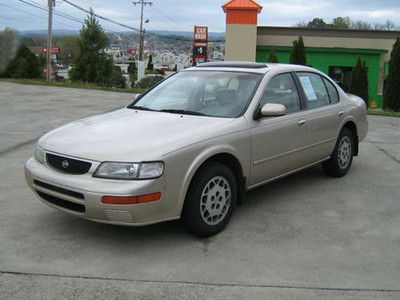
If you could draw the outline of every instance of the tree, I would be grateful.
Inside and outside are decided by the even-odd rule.
[[[152,54],[150,54],[148,63],[147,68],[148,70],[153,71],[154,67],[153,62]]]
[[[333,28],[338,29],[350,29],[351,25],[351,19],[348,17],[336,17],[338,18],[334,18],[332,24]]]
[[[353,69],[352,71],[351,84],[350,82],[349,92],[360,97],[366,102],[366,103],[368,107],[368,85],[367,68],[365,62],[362,62],[361,58],[359,57],[358,57],[356,65]]]
[[[67,65],[72,64],[77,55],[79,51],[79,38],[76,36],[65,36],[63,40],[60,47],[60,51],[59,58],[62,63]]]
[[[138,78],[136,62],[135,60],[132,60],[129,65],[128,68],[128,73],[130,76],[131,86],[134,87],[134,85]]]
[[[303,28],[307,28],[326,29],[324,28],[340,29],[347,30],[345,29],[362,30],[392,30],[396,28],[396,25],[390,20],[388,20],[383,24],[378,23],[372,24],[366,21],[360,20],[354,21],[349,17],[337,17],[333,19],[332,24],[326,23],[323,19],[319,18],[315,18],[307,23],[305,20],[295,25],[297,27]]]
[[[372,30],[372,25],[369,23],[365,21],[359,20],[355,21],[353,21],[352,24],[351,28],[357,30]]]
[[[300,22],[295,24],[295,27],[303,28],[307,28],[307,25],[306,20],[305,22],[304,20]]]
[[[85,22],[80,32],[78,43],[79,52],[74,61],[75,65],[74,67],[70,72],[71,81],[80,81],[94,83],[101,85],[110,85],[110,78],[112,75],[114,68],[114,63],[112,57],[106,54],[104,50],[108,45],[109,41],[104,31],[96,19],[92,10],[85,20]]]
[[[368,72],[368,68],[366,64],[366,61],[363,61],[362,75],[363,93],[362,97],[366,102],[367,107],[368,107],[369,101],[369,89]]]
[[[306,54],[306,50],[304,44],[304,42],[302,36],[300,36],[298,40],[299,41],[293,41],[293,46],[290,58],[290,63],[293,64],[303,65],[307,65]]]
[[[125,78],[124,78],[120,67],[116,66],[114,66],[113,71],[111,75],[109,85],[116,88],[125,88],[126,86],[126,82]]]
[[[395,27],[395,25],[393,21],[389,20],[387,20],[383,26],[384,26],[384,29],[389,31],[394,29]]]
[[[400,79],[400,37],[398,37],[394,45],[391,53],[391,57],[389,63],[389,73],[386,80],[386,85],[384,95],[383,109],[390,109],[396,111],[400,111],[400,91],[399,87]]]
[[[278,63],[278,59],[276,54],[276,50],[274,49],[273,49],[270,54],[268,61],[269,62],[274,63]]]
[[[319,29],[326,28],[327,26],[327,25],[323,19],[321,18],[315,18],[307,24],[307,27],[310,28],[315,28]]]
[[[18,49],[15,58],[10,62],[5,71],[4,74],[7,77],[14,78],[35,79],[42,78],[44,74],[43,73],[43,64],[40,58],[35,55],[23,44],[21,44]]]
[[[7,27],[6,27],[4,31],[0,33],[0,75],[4,72],[7,66],[12,58],[13,55],[15,50],[16,38],[16,33],[14,29]]]

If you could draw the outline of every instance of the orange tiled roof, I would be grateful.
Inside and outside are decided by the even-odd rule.
[[[224,12],[226,12],[229,10],[258,10],[260,13],[263,7],[254,0],[230,0],[230,1],[223,5]]]

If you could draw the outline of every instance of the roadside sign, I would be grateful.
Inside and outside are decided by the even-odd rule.
[[[203,41],[207,42],[208,40],[208,27],[206,26],[195,26],[194,29],[194,41]]]
[[[51,49],[51,53],[55,53],[56,54],[60,53],[60,47],[54,47],[52,48]],[[47,47],[43,47],[42,51],[45,53],[47,53]]]
[[[208,27],[206,26],[196,26],[198,25],[194,26],[194,31],[193,52],[193,64],[196,65],[199,63],[206,62],[208,58],[207,52],[208,44]]]

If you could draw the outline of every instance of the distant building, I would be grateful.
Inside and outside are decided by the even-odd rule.
[[[225,60],[246,60],[262,62],[267,62],[271,51],[275,50],[280,63],[289,63],[290,55],[293,41],[302,36],[306,45],[307,59],[307,64],[327,74],[346,89],[350,83],[352,69],[355,65],[358,57],[365,60],[368,68],[369,90],[370,100],[377,101],[378,107],[382,105],[384,85],[388,70],[388,63],[391,51],[396,38],[400,36],[400,31],[379,31],[320,29],[285,27],[258,26],[258,15],[263,7],[253,0],[232,0],[224,5],[223,9],[226,14],[226,51]]]

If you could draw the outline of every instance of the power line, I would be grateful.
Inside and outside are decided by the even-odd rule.
[[[163,16],[165,20],[167,20],[168,23],[172,25],[177,29],[184,31],[185,31],[185,29],[176,23],[170,18],[159,8],[158,9],[158,5],[154,4],[153,3],[155,10],[156,8],[156,12],[160,15]]]
[[[107,21],[125,28],[130,29],[140,34],[140,29],[127,25],[122,23],[103,16],[99,15],[98,14],[93,12],[94,16],[95,16],[100,19]],[[189,39],[185,37],[177,37],[166,35],[159,34],[151,32],[147,32],[148,35],[156,36],[161,38],[177,40],[178,41],[192,41],[192,39]],[[68,0],[64,0],[62,1],[86,13],[91,14],[90,10],[84,8]],[[24,0],[18,0],[21,1],[26,1]]]
[[[179,41],[183,41],[192,42],[193,39],[182,36],[182,37],[167,35],[159,34],[151,32],[147,32],[148,35],[150,35],[161,38]],[[93,12],[96,17],[103,20],[134,31],[140,33],[139,29],[122,23],[103,16],[97,14]],[[62,0],[66,3],[85,13],[90,14],[90,10],[84,8],[68,0]],[[37,3],[30,0],[17,0],[19,1],[45,11],[47,12],[47,8],[42,7]],[[53,13],[64,18],[72,20],[79,23],[84,24],[83,22],[71,16],[64,13],[58,11]],[[110,32],[116,34],[120,34],[117,32],[105,29],[105,31]],[[224,42],[224,40],[216,40],[212,42]]]
[[[15,7],[10,6],[0,2],[0,5],[16,10],[30,15],[33,16],[41,18],[46,19],[45,17],[39,15],[33,14],[29,12],[25,11]]]
[[[54,14],[61,17],[78,23],[83,25],[86,24],[82,21],[72,16],[65,13],[54,10],[53,9],[53,14]],[[31,1],[21,0],[17,0],[19,1],[26,4],[41,10],[47,12],[48,12],[48,9],[35,2]],[[104,29],[104,31],[116,34],[120,34],[119,33],[111,30]],[[44,18],[41,16],[37,16],[42,18]]]
[[[113,20],[103,16],[97,14],[92,11],[86,9],[82,7],[67,0],[62,1],[88,14],[93,13],[93,15],[100,19],[107,21],[125,28],[130,29],[137,32],[140,32],[140,30],[136,28]],[[19,0],[22,1],[24,0]]]
[[[84,23],[80,20],[74,17],[64,13],[57,11],[53,10],[53,12],[54,14],[70,20],[83,24]],[[47,12],[48,12],[48,10],[47,8],[40,5],[40,4],[30,0],[27,0],[30,2],[28,2],[25,0],[18,0],[26,4],[27,4],[44,11]]]
[[[0,15],[0,20],[2,18],[13,21],[21,22],[25,22],[25,21],[18,19],[16,19]]]

